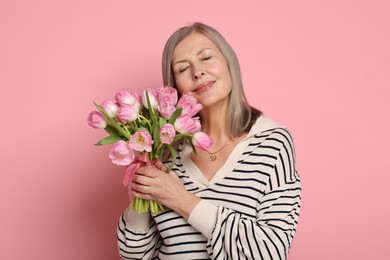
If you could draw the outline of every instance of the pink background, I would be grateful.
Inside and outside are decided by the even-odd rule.
[[[105,134],[86,125],[87,114],[94,109],[92,102],[110,98],[121,88],[139,91],[146,87],[162,87],[160,64],[162,48],[169,35],[177,28],[194,21],[202,21],[218,29],[228,40],[236,51],[241,63],[246,93],[251,103],[261,109],[271,118],[289,127],[294,136],[299,170],[303,185],[303,198],[300,222],[289,260],[354,259],[389,259],[390,214],[388,184],[390,180],[389,159],[390,65],[390,1],[344,1],[225,1],[156,1],[48,0],[28,1],[0,0],[0,69],[1,105],[0,259],[119,259],[116,247],[116,223],[127,202],[126,190],[120,185],[124,169],[112,165],[107,156],[109,148],[92,146]]]

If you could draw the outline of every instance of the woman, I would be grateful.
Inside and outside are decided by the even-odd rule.
[[[134,195],[140,198],[156,200],[166,206],[167,210],[154,216],[147,214],[139,214],[127,209],[121,217],[118,227],[118,245],[122,259],[286,259],[297,226],[300,206],[300,180],[296,170],[293,144],[290,134],[285,128],[263,116],[261,112],[249,105],[244,95],[241,81],[239,63],[233,50],[223,37],[214,29],[201,23],[196,23],[190,26],[179,29],[169,39],[163,52],[163,67],[164,85],[175,87],[179,93],[187,93],[194,96],[204,107],[199,114],[202,124],[202,131],[207,133],[215,140],[209,152],[199,151],[196,157],[188,144],[179,144],[176,164],[170,174],[163,174],[164,167],[160,161],[154,165],[139,168],[131,185]]]

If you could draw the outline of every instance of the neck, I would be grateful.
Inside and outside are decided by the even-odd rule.
[[[231,140],[230,131],[228,130],[227,119],[227,107],[216,106],[214,107],[206,107],[201,110],[200,115],[202,123],[202,131],[206,133],[213,138],[214,141],[213,148],[217,149],[221,147]]]

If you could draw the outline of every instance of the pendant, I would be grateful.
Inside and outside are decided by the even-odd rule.
[[[216,159],[217,158],[215,153],[211,153],[209,157],[210,162],[211,161],[215,161]]]

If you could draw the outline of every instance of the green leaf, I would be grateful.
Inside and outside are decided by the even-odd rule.
[[[145,93],[147,101],[149,113],[151,119],[153,123],[153,124],[157,124],[157,120],[150,102],[148,91],[146,89]]]
[[[157,124],[152,126],[153,128],[153,136],[154,144],[153,142],[154,147],[158,148],[161,142],[160,139],[160,126]]]
[[[173,125],[175,121],[177,118],[178,117],[180,116],[182,112],[182,108],[181,107],[177,107],[177,108],[173,114],[172,115],[168,122],[169,123]]]
[[[124,138],[118,135],[114,136],[109,136],[101,140],[98,143],[94,144],[98,146],[102,145],[105,145],[114,143],[121,140],[124,140]]]
[[[196,157],[197,157],[197,152],[196,148],[192,142],[192,137],[186,136],[185,137],[185,138],[189,144],[190,144],[193,151]]]
[[[190,141],[191,141],[192,137],[192,135],[190,134],[184,134],[178,133],[180,134],[176,134],[173,140],[173,142],[175,142],[181,139],[181,138],[185,138]]]
[[[167,146],[163,145],[159,152],[158,157],[159,158],[161,159],[162,158],[164,153],[166,149],[166,147]]]
[[[144,128],[142,129],[148,129],[149,126],[146,120],[144,119],[143,119],[140,121],[139,128],[136,130]]]
[[[123,129],[114,119],[107,114],[107,113],[101,106],[94,102],[95,105],[100,112],[103,113],[103,114],[111,124],[114,127],[118,130],[119,134],[120,134],[128,139],[130,138],[130,134]]]
[[[172,162],[169,166],[166,172],[169,173],[170,173],[170,172],[174,165],[176,161],[176,157],[177,155],[176,151],[172,145],[168,145],[168,147],[172,156]]]
[[[159,125],[160,127],[165,124],[167,123],[166,119],[165,119],[161,117],[159,117]]]
[[[183,137],[181,134],[178,134],[174,137],[173,142],[175,142],[179,140]]]
[[[119,134],[117,129],[114,127],[110,125],[107,125],[106,128],[103,129],[110,135],[117,135]]]

